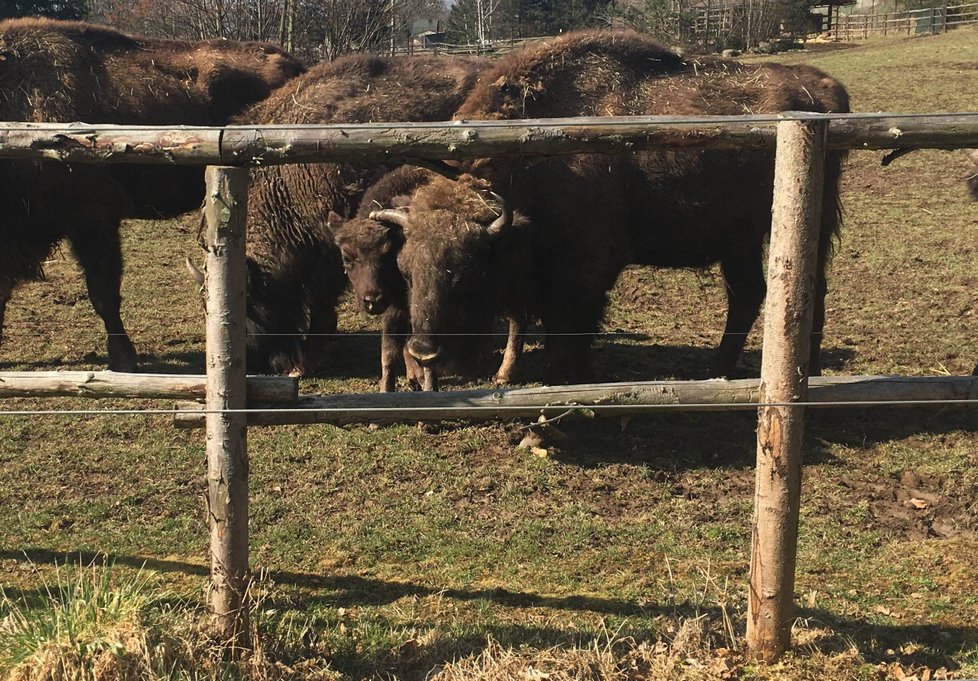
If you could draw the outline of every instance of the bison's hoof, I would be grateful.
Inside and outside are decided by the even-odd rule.
[[[134,348],[128,341],[123,344],[118,344],[110,342],[109,353],[108,368],[110,371],[119,372],[132,373],[137,371],[137,356]]]
[[[502,386],[507,386],[515,384],[515,374],[510,372],[504,373],[499,372],[495,375],[493,380],[495,385]]]

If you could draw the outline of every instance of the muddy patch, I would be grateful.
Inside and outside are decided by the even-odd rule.
[[[913,539],[963,537],[973,538],[978,535],[978,505],[974,502],[978,485],[972,484],[966,485],[957,480],[905,470],[900,474],[874,481],[855,480],[838,478],[836,482],[847,491],[847,496],[854,504],[866,501],[871,525],[886,533]]]

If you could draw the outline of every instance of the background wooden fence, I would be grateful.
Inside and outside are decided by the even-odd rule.
[[[788,648],[794,614],[793,591],[801,477],[801,446],[805,407],[809,405],[808,352],[825,151],[829,149],[978,148],[978,113],[946,115],[830,115],[791,113],[778,116],[677,118],[641,117],[333,126],[279,126],[208,128],[158,128],[49,124],[0,123],[0,158],[43,158],[74,162],[208,165],[205,209],[207,261],[207,369],[204,414],[206,426],[211,567],[210,605],[225,638],[243,644],[247,635],[245,598],[248,574],[248,412],[279,413],[277,422],[304,423],[316,411],[354,420],[365,415],[356,395],[329,405],[291,402],[272,409],[249,402],[249,396],[275,394],[277,399],[292,399],[291,387],[245,376],[245,218],[250,165],[345,160],[367,163],[602,152],[611,153],[642,149],[775,148],[775,185],[761,379],[750,396],[759,410],[755,498],[748,607],[748,643],[756,656],[774,660]],[[200,378],[173,377],[173,385],[161,389],[159,376],[139,387],[139,378],[82,372],[67,382],[46,374],[34,382],[35,394],[101,394],[94,384],[104,384],[109,394],[159,394],[200,398]],[[900,400],[891,393],[851,392],[851,403],[905,404],[973,404],[978,401],[978,378],[957,378],[935,393],[933,378],[899,378]],[[649,408],[704,409],[743,405],[745,398],[709,382],[683,382],[667,391],[661,384],[644,389]],[[543,406],[531,405],[535,413],[583,408],[587,402],[577,388],[542,388]],[[417,420],[417,400],[445,399],[396,393],[385,396],[388,419]],[[454,419],[496,410],[498,416],[510,416],[506,410],[455,396]],[[721,397],[689,403],[672,396],[699,384]],[[613,387],[620,404],[636,407],[635,394]],[[19,373],[8,379],[24,388],[32,378]],[[590,398],[607,407],[607,395]],[[854,376],[855,383],[877,380]]]
[[[943,4],[927,8],[878,13],[849,13],[839,12],[833,15],[832,21],[828,28],[835,40],[849,41],[889,35],[931,35],[944,32],[960,26],[978,23],[978,2],[963,4]]]

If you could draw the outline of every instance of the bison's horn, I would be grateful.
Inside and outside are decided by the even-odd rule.
[[[409,215],[407,211],[402,209],[382,209],[384,210],[372,211],[369,214],[369,218],[373,220],[380,221],[390,222],[403,228],[407,228],[409,223]]]
[[[205,274],[193,262],[188,255],[185,259],[185,263],[187,268],[197,285],[203,287],[205,283]]]
[[[487,227],[487,232],[492,235],[497,235],[512,225],[513,219],[513,211],[511,206],[508,201],[498,194],[490,191],[490,194],[500,205],[501,214]]]

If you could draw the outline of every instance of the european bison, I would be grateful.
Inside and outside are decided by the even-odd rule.
[[[632,152],[614,155],[578,155],[528,163],[517,160],[489,159],[467,164],[467,170],[482,177],[529,219],[528,225],[491,223],[493,201],[486,192],[459,185],[454,191],[444,186],[416,197],[405,217],[410,228],[398,262],[408,282],[413,333],[407,350],[423,365],[436,367],[451,357],[456,335],[488,331],[492,313],[514,303],[500,299],[499,283],[532,278],[524,293],[526,312],[543,321],[548,382],[582,381],[590,378],[590,345],[606,304],[606,295],[625,266],[632,263],[666,267],[701,267],[720,262],[729,295],[726,329],[709,373],[730,376],[765,295],[762,247],[770,228],[773,185],[773,153],[746,149],[735,151]],[[461,119],[502,119],[641,114],[681,115],[767,113],[789,110],[848,112],[848,94],[838,82],[811,66],[747,65],[727,61],[686,59],[633,32],[578,32],[511,54],[485,75],[455,116]],[[817,374],[820,336],[824,321],[825,265],[840,224],[839,179],[842,154],[832,154],[828,160],[822,219],[811,367]],[[531,272],[512,270],[509,255],[520,249],[531,251]]]
[[[416,188],[431,181],[430,172],[411,166],[403,166],[385,175],[365,193],[356,216],[348,221],[331,210],[328,223],[340,253],[343,269],[349,280],[355,300],[361,309],[371,315],[380,315],[382,331],[380,388],[383,393],[395,390],[397,365],[403,360],[408,383],[414,389],[435,388],[435,376],[430,370],[426,378],[423,368],[403,349],[411,330],[409,312],[407,308],[407,285],[397,266],[397,258],[405,237],[398,221],[372,219],[371,213],[381,207],[406,205]]]
[[[416,191],[423,197],[427,193],[426,184],[445,184],[445,179],[422,168],[404,166],[387,174],[366,192],[356,218],[346,221],[334,213],[330,215],[330,224],[340,251],[344,269],[351,283],[355,298],[368,314],[382,314],[381,392],[394,391],[396,382],[396,368],[403,358],[409,385],[414,389],[437,390],[438,375],[429,367],[423,369],[406,350],[405,345],[411,333],[411,320],[407,296],[407,284],[398,267],[398,258],[406,238],[405,229],[409,227],[407,215],[398,208],[417,200],[419,207],[424,205],[424,198],[412,199]],[[523,317],[504,310],[510,316],[508,338],[502,364],[494,377],[498,383],[511,383],[515,372],[515,365],[522,348]],[[483,348],[482,337],[459,337],[454,340],[470,349],[468,353],[453,352],[455,359],[471,358]],[[472,362],[457,362],[455,368],[467,374]],[[501,209],[493,218],[501,224],[509,219]],[[384,205],[395,207],[377,210]]]
[[[285,52],[269,44],[220,41],[196,42],[157,40],[131,37],[107,28],[82,23],[37,19],[0,21],[0,120],[8,121],[134,124],[225,124],[230,116],[302,72],[304,67]],[[0,222],[0,329],[5,305],[17,284],[43,278],[42,263],[62,239],[68,240],[83,269],[92,305],[104,322],[108,338],[109,369],[120,371],[136,370],[136,353],[120,317],[122,261],[118,229],[122,217],[171,217],[199,207],[204,193],[203,172],[201,168],[71,165],[48,161],[0,161],[0,204],[5,212]]]
[[[433,175],[427,183],[419,183],[406,208],[391,208],[368,213],[371,219],[385,225],[396,225],[403,233],[403,242],[396,256],[398,269],[410,291],[430,291],[442,296],[438,303],[421,308],[415,306],[416,295],[401,300],[393,314],[401,324],[392,343],[385,325],[385,360],[390,361],[403,349],[409,376],[412,364],[423,366],[424,390],[438,389],[433,379],[443,369],[467,375],[491,346],[492,335],[483,331],[490,329],[497,315],[507,318],[509,330],[502,362],[495,376],[496,383],[507,384],[513,381],[519,356],[522,352],[524,327],[533,307],[528,303],[533,293],[533,260],[525,235],[529,228],[524,217],[514,214],[509,203],[490,190],[486,181],[465,175],[457,182]],[[442,327],[444,314],[449,319],[461,308],[465,309],[472,332],[461,328],[441,338],[440,346],[429,354],[412,344],[418,327]],[[492,261],[492,267],[481,267],[483,257]],[[466,300],[465,293],[478,293],[478,297]],[[438,268],[425,267],[430,262],[438,262]],[[456,216],[465,216],[465,222],[456,221]]]
[[[255,170],[249,197],[248,221],[249,311],[249,371],[313,373],[323,361],[323,338],[336,330],[336,303],[346,284],[340,257],[328,224],[330,210],[343,217],[353,216],[364,193],[387,169],[378,166],[360,167],[347,162],[269,167]],[[392,58],[357,55],[317,66],[234,120],[239,124],[364,123],[382,121],[434,121],[450,119],[488,64],[485,60],[436,57]]]

